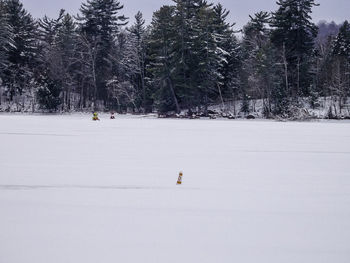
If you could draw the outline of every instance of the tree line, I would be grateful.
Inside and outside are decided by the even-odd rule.
[[[151,24],[147,26],[141,12],[136,13],[134,24],[128,25],[129,19],[123,15],[123,5],[117,0],[88,0],[82,4],[78,15],[73,16],[62,9],[56,18],[46,17],[36,20],[26,11],[19,0],[0,0],[0,105],[16,105],[19,109],[30,106],[33,111],[41,109],[53,111],[101,110],[131,111],[137,113],[158,112],[162,113],[196,109],[206,114],[210,105],[224,103],[228,101],[241,101],[239,108],[233,111],[250,112],[250,100],[259,99],[263,101],[264,116],[268,117],[287,114],[301,103],[299,98],[307,98],[312,107],[317,107],[317,99],[321,97],[333,97],[340,109],[346,105],[350,90],[350,24],[346,21],[339,27],[335,25],[329,34],[318,34],[319,29],[328,27],[325,23],[318,26],[312,22],[311,15],[313,8],[318,5],[314,0],[278,0],[276,12],[259,12],[251,16],[249,21],[239,33],[227,20],[229,13],[221,4],[212,4],[204,0],[174,0],[172,5],[163,6],[154,13]]]

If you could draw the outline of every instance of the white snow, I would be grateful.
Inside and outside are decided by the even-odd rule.
[[[0,263],[115,263],[198,263],[247,263],[350,263],[350,122],[287,122],[207,120],[173,120],[138,117],[118,117],[114,121],[103,115],[100,122],[91,122],[91,116],[75,114],[71,116],[46,116],[0,115]],[[179,171],[184,171],[183,186],[176,186]]]

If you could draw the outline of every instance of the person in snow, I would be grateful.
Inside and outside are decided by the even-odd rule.
[[[114,112],[111,112],[111,116],[110,119],[114,120],[115,118]]]
[[[100,120],[98,116],[98,113],[96,112],[94,113],[93,114],[93,119],[92,117],[93,121],[99,121]]]

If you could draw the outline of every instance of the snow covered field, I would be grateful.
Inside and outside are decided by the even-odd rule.
[[[91,122],[91,115],[76,115],[70,116],[40,116],[0,115],[0,263],[180,263],[233,263],[349,263],[350,257],[350,122],[329,122],[289,123],[262,121],[187,120],[164,120],[136,117],[118,117],[114,121],[103,115],[101,122]],[[184,185],[175,186],[179,171],[184,171]]]

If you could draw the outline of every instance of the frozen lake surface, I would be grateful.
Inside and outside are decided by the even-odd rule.
[[[291,123],[260,121],[186,120],[165,120],[141,117],[119,117],[111,121],[106,114],[100,122],[91,122],[91,115],[76,115],[68,116],[40,116],[0,115],[0,263],[204,263],[349,263],[350,257],[350,122],[321,122]],[[176,186],[179,171],[184,171],[184,185]]]

